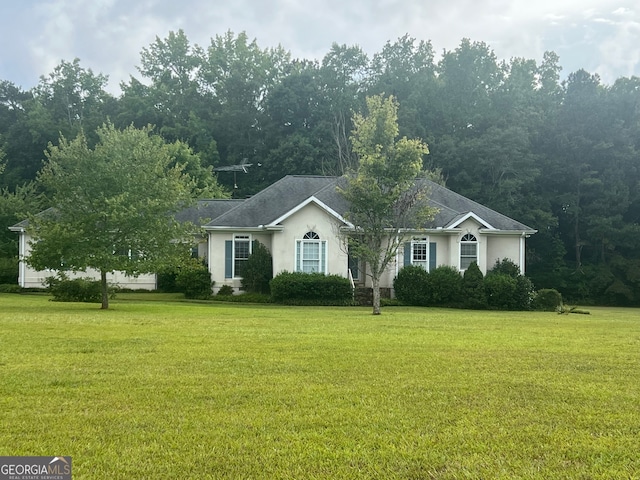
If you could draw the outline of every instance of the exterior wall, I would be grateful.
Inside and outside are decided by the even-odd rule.
[[[487,260],[487,265],[490,270],[498,260],[509,259],[520,267],[521,272],[524,273],[524,238],[520,235],[485,235],[488,239]]]
[[[146,290],[152,290],[156,289],[157,283],[155,274],[147,274],[136,277],[127,276],[122,272],[116,272],[107,276],[108,283],[116,284],[122,288]],[[44,283],[47,277],[55,276],[59,273],[54,270],[39,271],[32,268],[23,261],[20,261],[18,282],[20,286],[27,288],[42,288],[46,286]],[[96,280],[100,280],[100,273],[92,269],[89,269],[85,272],[67,272],[68,278],[90,278]],[[22,258],[28,256],[31,250],[29,242],[29,237],[25,232],[20,232],[20,249]]]
[[[302,239],[307,232],[316,232],[322,241],[326,240],[327,244],[326,250],[327,260],[327,274],[333,274],[348,277],[348,257],[337,234],[339,223],[337,219],[315,204],[311,203],[284,220],[282,223],[284,230],[273,234],[272,253],[274,261],[273,269],[275,275],[283,271],[295,272],[295,251],[296,241]]]
[[[244,231],[239,230],[235,232],[231,231],[210,231],[208,235],[207,253],[206,258],[211,277],[214,282],[213,293],[217,293],[223,285],[229,285],[234,289],[234,293],[239,293],[241,286],[241,277],[225,278],[225,241],[233,241],[235,235],[248,235],[250,241],[258,240],[271,251],[272,240],[271,233],[262,231],[258,232]]]

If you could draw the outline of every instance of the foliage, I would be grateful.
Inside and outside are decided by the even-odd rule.
[[[53,301],[66,302],[100,303],[102,300],[102,286],[100,281],[89,278],[76,278],[70,279],[65,274],[61,274],[56,277],[46,277],[45,284],[53,297]],[[111,299],[115,298],[116,287],[109,286],[108,293]]]
[[[78,59],[64,60],[43,77],[35,88],[26,91],[8,81],[0,81],[0,148],[5,154],[6,169],[0,178],[0,188],[13,192],[35,179],[48,144],[56,144],[61,133],[69,139],[84,131],[91,149],[99,140],[94,130],[109,118],[119,127],[156,125],[156,132],[167,142],[181,141],[199,157],[200,165],[188,158],[184,169],[195,177],[200,193],[212,177],[209,168],[237,164],[245,158],[256,167],[237,177],[237,198],[253,194],[286,174],[341,174],[356,169],[359,156],[348,143],[355,125],[351,112],[363,112],[367,97],[392,93],[397,101],[397,128],[400,137],[427,139],[432,152],[424,168],[441,170],[449,188],[539,230],[527,242],[527,275],[538,288],[555,288],[573,302],[640,306],[640,226],[637,213],[640,209],[640,172],[638,168],[640,121],[640,79],[621,77],[606,85],[597,75],[583,70],[564,72],[557,53],[545,52],[540,61],[523,58],[500,60],[486,42],[462,39],[457,46],[436,56],[433,44],[406,36],[390,40],[369,57],[357,46],[333,44],[322,59],[294,59],[281,47],[263,48],[245,33],[216,35],[207,45],[195,46],[181,29],[156,40],[141,51],[139,75],[121,85],[122,94],[117,98],[106,92],[107,76],[83,67]],[[25,219],[8,210],[13,219],[0,218],[0,256],[15,256],[17,236],[4,227]],[[220,174],[220,180],[233,187],[234,175]]]
[[[462,307],[469,309],[484,309],[488,306],[484,284],[484,277],[476,262],[472,262],[463,274],[462,287]]]
[[[515,279],[521,275],[520,270],[517,264],[511,260],[506,258],[500,259],[502,260],[497,260],[493,267],[490,269],[490,273],[495,274],[503,274]]]
[[[412,265],[405,265],[398,273],[394,280],[393,284],[396,298],[404,304],[409,305],[423,306],[428,304],[428,296],[426,290],[428,283],[428,278],[429,274],[423,267]]]
[[[233,295],[234,291],[233,289],[234,288],[229,285],[222,285],[218,291],[216,296],[220,296],[224,297]]]
[[[535,296],[535,289],[533,284],[530,279],[520,274],[520,268],[512,261],[506,258],[495,262],[494,266],[487,274],[485,281],[485,290],[490,308],[505,310],[528,310],[531,306],[532,301]],[[498,279],[489,279],[495,276],[502,277]],[[513,280],[513,283],[505,280],[507,278]]]
[[[277,303],[299,305],[350,305],[353,301],[353,290],[348,279],[337,275],[326,275],[319,273],[289,272],[281,272],[271,280],[270,285],[272,298]]]
[[[18,278],[18,273],[19,263],[17,257],[4,258],[0,257],[0,284],[17,284]]]
[[[518,286],[516,279],[506,274],[500,273],[486,275],[484,282],[487,300],[489,308],[499,310],[518,310],[516,301]]]
[[[40,186],[50,193],[54,209],[43,214],[30,217],[29,231],[33,240],[28,262],[38,270],[50,268],[55,270],[76,271],[93,268],[100,272],[103,286],[103,308],[108,308],[108,297],[106,293],[106,273],[120,270],[130,275],[157,272],[168,266],[181,265],[190,255],[190,236],[194,231],[194,226],[178,223],[173,214],[194,201],[195,183],[183,170],[183,165],[172,165],[171,149],[150,128],[117,130],[111,123],[97,129],[98,143],[91,149],[82,133],[72,142],[62,137],[58,146],[50,145],[46,153],[48,161],[38,178]]]
[[[562,304],[562,296],[557,290],[553,289],[542,289],[537,291],[531,305],[532,310],[541,311],[556,311]]]
[[[256,240],[253,240],[251,253],[246,261],[242,271],[242,276],[241,285],[243,290],[249,293],[255,293],[270,294],[269,283],[273,277],[273,264],[271,254],[263,244]]]
[[[345,217],[355,227],[354,231],[346,233],[351,254],[367,264],[373,287],[373,314],[380,314],[380,301],[379,280],[386,267],[395,259],[399,247],[409,235],[409,229],[422,228],[427,219],[431,218],[435,211],[426,204],[428,193],[424,183],[416,180],[423,168],[423,156],[428,153],[427,145],[419,140],[410,140],[405,137],[398,139],[397,104],[393,97],[385,98],[380,95],[367,98],[367,116],[356,114],[353,119],[354,129],[351,138],[352,150],[358,160],[358,168],[344,176],[344,184],[338,189],[349,205]]]
[[[21,286],[16,283],[7,284],[3,283],[0,283],[0,293],[22,293],[23,290]]]
[[[177,274],[175,283],[178,290],[184,294],[185,298],[192,299],[208,299],[212,294],[213,282],[209,271],[206,265],[199,263],[192,262],[192,263],[181,268]]]
[[[459,306],[461,302],[462,292],[462,277],[456,268],[449,266],[440,266],[429,271],[426,293],[428,298],[428,304],[434,306]]]

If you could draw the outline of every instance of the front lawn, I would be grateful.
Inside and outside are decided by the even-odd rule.
[[[101,311],[97,305],[53,303],[45,296],[0,294],[0,455],[72,455],[74,479],[372,478],[391,479],[507,479],[636,478],[640,473],[640,310],[591,308],[592,315],[558,315],[554,313],[492,312],[394,307],[383,309],[383,316],[372,316],[369,308],[308,308],[210,303],[184,303],[151,295],[113,301],[111,310]]]

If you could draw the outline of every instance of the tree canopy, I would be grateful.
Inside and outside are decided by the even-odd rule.
[[[131,275],[156,272],[168,265],[177,265],[189,257],[194,226],[178,223],[174,214],[192,203],[198,190],[197,182],[186,172],[186,164],[175,162],[176,145],[168,145],[149,128],[139,129],[131,127],[119,131],[110,123],[97,129],[98,143],[91,149],[84,134],[79,134],[74,140],[60,139],[59,145],[50,145],[46,154],[47,162],[38,177],[38,183],[49,194],[54,208],[30,217],[28,230],[32,237],[31,250],[27,260],[36,269],[42,270],[47,268],[64,271],[84,271],[89,268],[100,272],[103,288],[103,308],[108,308],[107,273],[121,271]],[[183,158],[189,152],[181,151]]]
[[[424,183],[417,181],[423,166],[422,157],[428,153],[427,145],[416,139],[398,138],[397,110],[398,106],[394,98],[378,95],[366,99],[368,115],[355,115],[354,128],[351,140],[353,151],[358,160],[358,167],[345,175],[345,184],[339,190],[349,204],[349,208],[344,217],[354,226],[354,230],[345,232],[345,241],[352,256],[366,262],[367,274],[372,278],[373,292],[373,314],[380,314],[380,302],[379,279],[389,263],[395,259],[398,248],[412,229],[419,229],[434,212],[426,202],[428,193]]]
[[[142,51],[139,72],[122,85],[117,97],[107,91],[107,73],[94,73],[77,59],[64,60],[29,91],[0,79],[0,149],[5,152],[6,168],[0,176],[0,186],[12,192],[35,179],[43,164],[48,143],[57,144],[61,132],[68,139],[83,131],[90,149],[97,143],[96,127],[110,120],[118,128],[156,126],[156,132],[169,144],[179,141],[200,157],[199,179],[210,177],[206,169],[238,164],[244,160],[254,165],[246,175],[220,174],[220,182],[239,198],[251,195],[287,174],[342,174],[356,165],[349,138],[354,128],[354,114],[366,113],[366,97],[383,94],[397,99],[397,128],[400,136],[425,139],[430,151],[423,168],[440,170],[449,188],[533,227],[539,232],[527,241],[527,273],[538,288],[556,288],[569,300],[640,306],[640,217],[640,79],[623,77],[607,85],[595,74],[583,70],[563,72],[559,55],[546,51],[541,59],[514,58],[501,61],[486,42],[462,39],[457,47],[436,56],[431,42],[406,36],[386,42],[370,57],[357,46],[333,44],[321,60],[294,58],[282,47],[266,48],[243,32],[218,34],[206,45],[194,45],[182,29],[157,39]]]

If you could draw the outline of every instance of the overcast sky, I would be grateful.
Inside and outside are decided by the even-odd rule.
[[[35,86],[40,76],[50,73],[60,61],[80,58],[81,66],[109,76],[111,93],[120,94],[119,82],[137,74],[141,49],[150,45],[156,37],[165,38],[170,31],[184,30],[191,43],[207,47],[211,38],[230,30],[236,34],[243,31],[263,49],[280,45],[298,58],[321,59],[334,43],[360,46],[369,56],[380,51],[385,43],[407,34],[419,40],[431,40],[436,52],[455,49],[463,38],[486,42],[500,59],[522,57],[540,61],[545,50],[551,50],[559,54],[564,76],[580,68],[600,75],[605,84],[623,76],[640,75],[640,2],[635,0],[228,0],[3,0],[0,9],[0,80],[8,80],[25,89]]]

